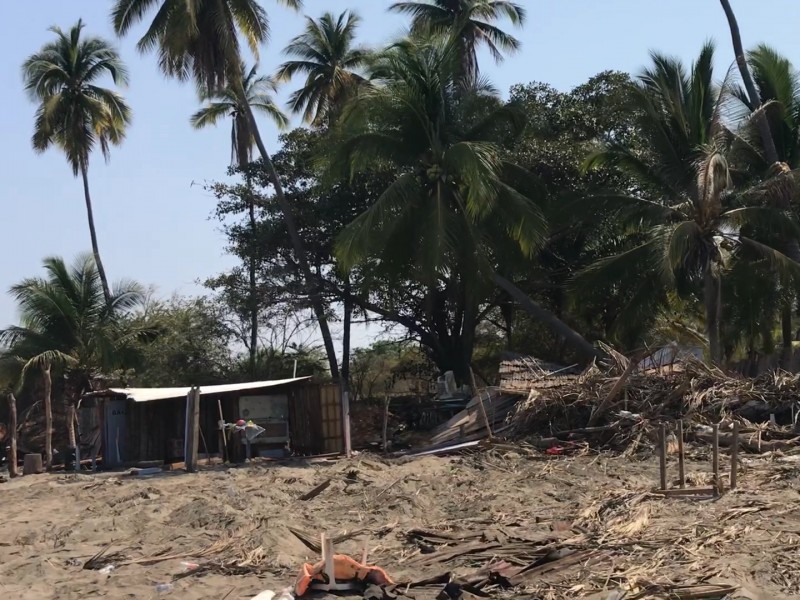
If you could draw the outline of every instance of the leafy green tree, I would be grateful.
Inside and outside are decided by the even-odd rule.
[[[480,316],[480,302],[491,290],[491,281],[507,291],[529,311],[555,329],[589,357],[596,353],[590,344],[558,318],[535,303],[495,270],[495,258],[512,250],[529,257],[542,242],[547,230],[543,215],[531,196],[538,193],[538,183],[529,173],[504,159],[500,143],[523,124],[519,110],[500,102],[489,87],[479,87],[466,94],[458,78],[458,45],[449,41],[412,39],[395,44],[372,65],[382,84],[360,94],[348,110],[341,144],[332,150],[334,167],[354,173],[366,171],[378,163],[393,164],[400,176],[385,189],[373,205],[343,230],[337,241],[337,255],[347,269],[357,264],[375,264],[397,280],[417,282],[430,292],[429,302],[458,302],[463,311],[463,335],[452,350],[457,378],[466,382],[474,332]]]
[[[117,51],[106,41],[98,37],[81,37],[84,25],[80,19],[67,33],[56,27],[50,29],[57,37],[27,59],[22,66],[25,88],[32,100],[39,104],[36,114],[32,145],[37,152],[43,152],[54,145],[64,153],[76,177],[80,174],[83,181],[84,195],[94,258],[107,302],[112,300],[110,288],[100,256],[88,180],[89,160],[93,150],[98,146],[106,160],[110,159],[110,146],[121,144],[131,119],[131,112],[121,95],[97,84],[102,75],[109,75],[116,85],[127,84],[127,71]]]
[[[284,51],[286,55],[297,58],[281,64],[277,76],[278,80],[287,81],[298,75],[306,75],[305,85],[292,94],[289,104],[294,113],[302,113],[305,122],[318,126],[331,123],[336,120],[346,102],[364,82],[363,78],[356,72],[366,64],[368,56],[367,51],[353,46],[357,30],[361,22],[360,16],[351,11],[344,11],[337,17],[328,12],[317,20],[307,17],[305,31],[291,41]]]
[[[210,299],[175,297],[167,301],[149,300],[144,307],[131,317],[132,323],[138,327],[158,330],[158,336],[154,340],[136,345],[142,359],[135,367],[122,374],[127,384],[151,387],[164,387],[190,385],[209,385],[229,382],[233,366],[231,347],[235,340],[235,333],[226,307]]]
[[[182,80],[193,78],[198,85],[209,90],[233,89],[246,113],[255,143],[258,149],[292,243],[292,247],[318,322],[333,376],[339,378],[338,361],[328,323],[324,303],[302,239],[299,235],[293,208],[286,198],[281,180],[263,141],[251,105],[247,102],[242,77],[241,44],[243,40],[257,59],[260,46],[268,39],[269,25],[266,11],[257,0],[213,0],[201,2],[187,2],[172,0],[115,0],[112,12],[112,22],[117,35],[125,35],[151,11],[155,11],[154,19],[136,46],[143,52],[158,50],[159,66],[166,75]],[[299,0],[283,0],[283,4],[298,9],[303,3]]]
[[[210,89],[204,86],[200,91],[201,100],[207,104],[191,117],[191,125],[197,129],[215,125],[223,118],[230,117],[232,122],[231,133],[231,165],[245,166],[252,161],[252,150],[255,143],[255,137],[247,113],[247,104],[253,110],[268,116],[282,130],[288,126],[289,121],[275,103],[271,95],[278,91],[276,80],[268,76],[259,76],[255,66],[248,70],[242,65],[242,79],[244,91],[244,98],[237,94],[236,88],[229,86],[219,89]]]
[[[506,0],[424,0],[396,2],[389,7],[390,11],[406,14],[412,16],[412,32],[416,34],[446,36],[452,36],[457,42],[457,50],[460,56],[460,77],[471,84],[477,81],[479,70],[477,51],[481,46],[485,46],[498,64],[503,60],[503,53],[516,52],[520,46],[520,41],[493,24],[504,17],[517,27],[521,27],[525,23],[526,11],[520,4]]]
[[[131,281],[120,282],[106,303],[98,269],[91,255],[81,255],[70,269],[61,258],[44,259],[46,278],[29,278],[13,286],[10,291],[18,305],[22,323],[0,331],[0,345],[7,347],[2,361],[18,365],[23,379],[33,371],[42,375],[47,419],[46,454],[48,466],[52,458],[51,435],[51,396],[53,371],[65,375],[66,395],[69,406],[67,422],[71,445],[75,446],[74,407],[81,394],[91,388],[91,382],[96,376],[126,366],[132,366],[138,358],[139,344],[151,339],[155,332],[151,327],[129,321],[130,313],[141,306],[144,298],[141,286]]]

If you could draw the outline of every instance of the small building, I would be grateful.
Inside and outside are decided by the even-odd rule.
[[[319,384],[306,377],[282,380],[251,382],[200,387],[200,438],[198,456],[221,455],[232,437],[223,439],[218,422],[234,423],[240,419],[253,422],[265,430],[251,442],[252,456],[272,457],[305,456],[343,452],[344,428],[340,387],[336,384]],[[177,462],[184,460],[187,397],[191,387],[174,388],[110,388],[85,394],[81,406],[81,432],[101,430],[103,465],[113,467],[152,461]]]

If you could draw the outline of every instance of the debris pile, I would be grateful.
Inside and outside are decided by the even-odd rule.
[[[594,367],[579,377],[545,380],[529,389],[528,398],[518,404],[511,420],[510,436],[529,440],[536,446],[546,448],[555,446],[584,447],[635,452],[640,442],[647,441],[650,448],[656,436],[656,423],[683,421],[689,439],[705,442],[710,441],[710,423],[720,423],[721,446],[729,445],[733,420],[739,423],[742,449],[754,452],[781,450],[795,445],[798,441],[794,425],[800,388],[800,376],[781,372],[768,373],[754,380],[732,376],[698,361],[690,361],[677,370],[666,372],[662,369],[637,372],[629,365],[612,376]]]

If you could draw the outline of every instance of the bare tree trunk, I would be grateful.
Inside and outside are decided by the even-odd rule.
[[[252,247],[249,258],[249,291],[250,313],[250,334],[249,363],[250,375],[254,380],[256,376],[256,362],[258,346],[258,304],[256,278],[256,266],[257,258],[255,255],[255,248]],[[249,202],[249,213],[251,233],[255,243],[256,226],[255,211],[255,201],[251,191]]]
[[[275,189],[275,196],[281,209],[297,260],[320,330],[328,360],[332,378],[337,381],[340,377],[338,361],[319,286],[311,270],[305,248],[297,228],[291,206],[287,200],[279,177],[261,136],[256,120],[249,103],[245,102],[255,141],[267,172]]]
[[[761,100],[748,66],[742,42],[738,23],[729,0],[720,0],[728,21],[737,65],[750,101],[752,111],[758,111],[762,106]],[[766,159],[770,165],[777,163],[779,159],[766,115],[761,110],[756,119]]]
[[[42,367],[43,385],[43,389],[45,412],[45,466],[46,470],[50,470],[52,466],[52,439],[53,427],[52,404],[51,394],[52,390],[51,371],[51,367],[48,362]]]
[[[111,298],[110,288],[103,264],[100,255],[95,226],[91,199],[88,181],[88,169],[86,165],[82,165],[81,168],[88,221],[94,258],[105,297],[106,304],[110,304]]]
[[[18,475],[17,455],[17,418],[16,399],[13,393],[9,392],[7,398],[9,406],[9,417],[10,449],[8,457],[8,464],[9,476],[13,478]]]
[[[793,328],[792,309],[791,300],[784,303],[781,309],[782,348],[780,367],[785,370],[792,369],[793,349]]]
[[[502,276],[493,273],[493,282],[508,293],[520,306],[524,310],[536,320],[544,324],[557,335],[562,337],[578,354],[587,359],[603,358],[603,354],[581,335],[548,310],[543,308],[537,304],[520,289]]]
[[[343,343],[341,371],[341,378],[343,391],[349,392],[351,342],[351,329],[353,306],[352,300],[350,299],[351,289],[351,283],[349,274],[346,276],[344,288],[345,292],[343,303]]]
[[[714,266],[710,265],[706,267],[704,278],[704,298],[706,317],[706,326],[708,338],[710,356],[713,363],[719,365],[722,358],[720,340],[721,285],[718,274],[714,272]]]

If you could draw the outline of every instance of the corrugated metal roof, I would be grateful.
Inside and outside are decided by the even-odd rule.
[[[107,390],[92,392],[86,396],[124,395],[136,402],[145,402],[172,399],[185,398],[192,387],[174,387],[172,388],[111,388]],[[310,377],[301,377],[288,379],[205,386],[200,387],[200,395],[211,395],[280,386],[310,379]]]

